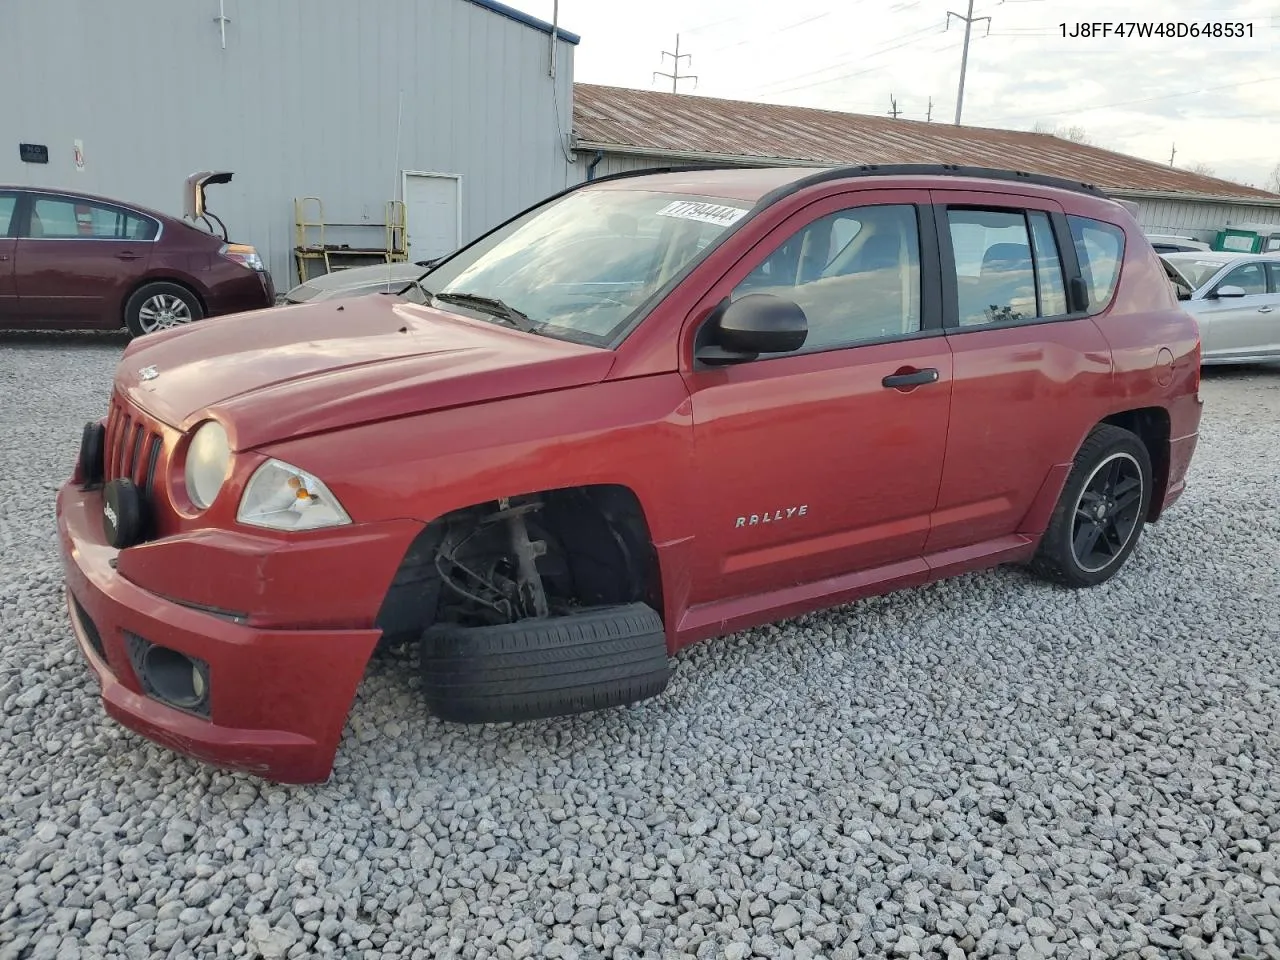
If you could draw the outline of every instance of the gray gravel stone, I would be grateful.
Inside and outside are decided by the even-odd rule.
[[[613,958],[746,957],[1005,956],[1062,960],[1275,957],[1280,909],[1280,586],[1280,369],[1206,372],[1205,421],[1187,493],[1159,524],[1149,527],[1124,573],[1100,589],[1064,592],[1007,569],[980,573],[753,630],[688,649],[666,696],[631,708],[507,727],[450,726],[428,719],[416,696],[413,651],[376,655],[359,690],[332,779],[321,787],[284,788],[182,759],[107,720],[67,624],[53,529],[53,494],[73,458],[81,422],[102,415],[120,340],[24,335],[0,343],[0,384],[23,403],[0,404],[0,436],[9,455],[0,474],[0,784],[0,958],[307,957]]]

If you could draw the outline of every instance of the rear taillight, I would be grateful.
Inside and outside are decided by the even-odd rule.
[[[259,272],[265,272],[265,267],[261,258],[253,246],[242,244],[231,243],[222,245],[219,251],[220,255],[249,269]]]

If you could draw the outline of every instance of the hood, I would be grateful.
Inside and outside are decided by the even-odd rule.
[[[274,308],[210,320],[132,340],[116,373],[115,389],[146,413],[182,431],[210,415],[224,422],[234,448],[241,451],[277,441],[394,417],[596,383],[604,379],[614,361],[614,352],[518,331],[481,320],[471,320],[394,298],[375,296],[343,301]]]
[[[424,275],[428,268],[412,262],[399,262],[346,269],[316,276],[292,288],[287,295],[288,300],[295,302],[377,293],[383,291],[398,292],[412,281]]]

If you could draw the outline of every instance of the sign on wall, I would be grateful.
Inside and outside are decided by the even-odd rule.
[[[48,164],[48,146],[41,144],[19,143],[21,162]]]
[[[85,162],[83,144],[82,139],[75,139],[73,142],[75,166],[78,172],[84,172],[85,168]]]

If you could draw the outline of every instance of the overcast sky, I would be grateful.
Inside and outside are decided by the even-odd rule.
[[[1280,0],[1194,0],[1186,5],[1152,0],[975,0],[974,16],[990,16],[993,22],[974,25],[962,116],[964,124],[1029,129],[1037,122],[1082,127],[1098,145],[1166,164],[1176,143],[1176,166],[1209,165],[1221,176],[1262,187],[1280,157]],[[932,96],[934,122],[953,122],[964,25],[955,20],[944,30],[947,10],[964,12],[968,0],[801,0],[650,0],[643,4],[613,0],[560,0],[560,24],[583,37],[574,57],[577,81],[669,91],[671,80],[653,79],[653,70],[671,73],[672,61],[660,51],[673,51],[677,30],[681,39],[681,73],[697,74],[697,84],[682,80],[680,92],[869,113],[886,114],[892,94],[905,118],[924,120]],[[1252,22],[1253,39],[1063,38],[1059,24],[1121,19],[1125,21]],[[530,13],[551,20],[553,0],[512,0]]]

